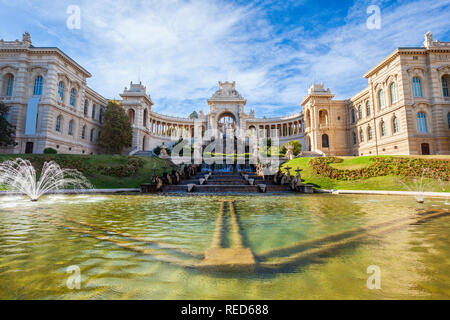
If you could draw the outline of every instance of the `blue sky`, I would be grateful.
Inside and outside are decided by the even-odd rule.
[[[58,47],[93,74],[88,85],[107,98],[119,98],[119,94],[131,82],[141,80],[148,90],[155,104],[153,111],[185,117],[194,110],[209,110],[206,101],[216,90],[218,81],[236,81],[238,90],[247,100],[247,112],[254,108],[257,116],[280,116],[300,111],[299,105],[312,81],[325,83],[340,100],[349,98],[368,85],[362,75],[397,47],[422,46],[425,32],[431,31],[436,39],[450,42],[450,0],[381,1],[335,1],[315,0],[280,1],[262,0],[257,1],[171,0],[140,1],[136,0],[66,0],[52,1],[30,0],[0,0],[0,38],[7,40],[19,39],[25,30],[30,32],[34,45]],[[81,30],[71,30],[66,27],[68,5],[78,5],[81,10]],[[365,24],[368,18],[367,9],[372,4],[381,8],[381,29],[369,30]]]

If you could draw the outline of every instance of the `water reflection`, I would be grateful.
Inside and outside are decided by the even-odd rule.
[[[221,199],[234,200],[246,243],[257,256],[271,250],[357,228],[362,228],[387,221],[409,219],[429,210],[448,210],[444,200],[430,200],[424,205],[417,204],[415,200],[403,197],[314,195],[310,196],[222,197],[98,196],[73,196],[53,195],[44,197],[37,203],[32,203],[21,197],[0,197],[0,267],[1,299],[232,299],[368,299],[421,298],[448,299],[450,295],[448,270],[450,259],[448,242],[450,218],[445,216],[417,224],[409,224],[389,232],[372,234],[320,256],[312,256],[284,269],[275,272],[260,270],[250,274],[208,273],[163,262],[151,255],[119,246],[120,240],[146,250],[160,250],[153,242],[196,253],[203,253],[211,243]],[[382,270],[382,291],[372,291],[366,288],[366,268],[371,265],[378,265]],[[71,265],[79,265],[82,275],[82,288],[78,291],[68,290],[65,285],[67,279],[66,268]],[[176,255],[184,261],[199,260],[188,256]],[[143,239],[154,241],[149,243],[138,241]],[[75,227],[85,232],[73,232]]]

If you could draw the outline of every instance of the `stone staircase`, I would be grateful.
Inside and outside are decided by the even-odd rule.
[[[188,192],[188,185],[195,185],[191,192],[196,193],[257,193],[261,191],[258,185],[262,184],[266,185],[266,192],[291,192],[289,186],[273,185],[272,181],[263,181],[261,177],[257,177],[253,174],[249,174],[249,178],[254,179],[255,180],[254,185],[249,185],[242,175],[239,173],[228,173],[218,172],[212,174],[203,185],[200,185],[200,179],[204,179],[207,173],[200,173],[186,180],[182,181],[180,185],[176,185],[164,186],[163,191],[168,193],[175,192]]]

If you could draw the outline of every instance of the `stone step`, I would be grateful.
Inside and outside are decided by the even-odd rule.
[[[223,177],[217,178],[219,177],[212,177],[207,180],[212,181],[243,181],[245,180],[241,177]]]
[[[244,193],[258,193],[259,191],[258,186],[242,185],[196,185],[193,192],[196,193],[225,193],[229,192]],[[188,185],[171,185],[163,187],[163,192],[175,192],[188,193]],[[290,186],[274,185],[267,185],[267,189],[266,192],[291,192]]]
[[[240,178],[243,177],[239,174],[214,174],[213,173],[212,178]]]
[[[246,185],[246,183],[244,180],[240,179],[238,180],[208,180],[206,183],[206,185]]]
[[[225,193],[229,192],[250,193],[255,193],[259,192],[259,190],[257,186],[244,185],[203,185],[201,186],[197,186],[194,188],[194,192],[199,193]]]

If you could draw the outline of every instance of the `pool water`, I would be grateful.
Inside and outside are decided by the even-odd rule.
[[[0,197],[0,299],[450,299],[450,224],[449,205],[443,199],[429,199],[422,205],[408,197],[329,195],[203,196],[144,196],[130,195],[98,196],[77,195],[71,196],[44,196],[39,202],[31,202],[23,197]],[[196,267],[211,244],[214,236],[217,217],[223,200],[233,201],[245,245],[253,252],[260,267],[250,272],[207,271]],[[374,265],[381,269],[381,290],[370,290],[367,286],[367,268]],[[81,273],[81,289],[69,289],[67,281],[71,275],[66,271],[69,266],[78,266]],[[306,255],[288,264],[276,264],[285,258],[315,248],[328,248],[319,254]],[[351,230],[355,240],[338,247],[333,245],[340,240],[325,237]],[[400,226],[379,232],[367,232],[372,226],[393,224],[401,221]],[[439,211],[443,214],[415,224],[415,217]],[[289,248],[284,254],[279,248]]]

